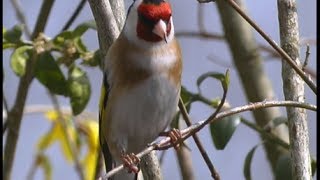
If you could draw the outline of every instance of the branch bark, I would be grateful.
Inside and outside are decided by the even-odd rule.
[[[264,71],[262,63],[262,59],[260,54],[250,26],[225,0],[216,0],[217,6],[220,13],[220,17],[224,28],[225,36],[232,54],[234,62],[247,97],[248,102],[255,102],[262,101],[266,99],[270,100],[274,98],[274,93],[270,81]],[[279,108],[266,108],[253,112],[256,123],[261,127],[264,127],[269,121],[280,115]],[[285,149],[272,143],[265,143],[264,147],[273,172],[275,172],[276,162],[279,157],[287,151]],[[288,142],[288,138],[287,129],[282,125],[274,129],[272,132],[284,141]],[[237,0],[236,3],[244,9],[244,5],[242,0]]]
[[[309,141],[306,110],[298,108],[286,107],[287,112],[289,129],[290,147],[292,167],[292,174],[293,179],[302,180],[307,180],[311,179],[311,167],[309,149]],[[296,4],[296,0],[278,0],[278,13],[280,32],[280,38],[281,46],[287,53],[295,62],[301,68],[301,63],[299,59],[299,41],[298,18]],[[291,67],[286,61],[282,61],[282,69],[283,89],[284,95],[286,100],[291,100],[300,102],[304,102],[304,81],[300,77]]]

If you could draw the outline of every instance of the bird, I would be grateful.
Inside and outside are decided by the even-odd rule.
[[[123,170],[112,177],[115,180],[126,180],[137,179],[137,173],[139,170],[133,165],[131,161],[138,162],[134,154],[138,153],[155,140],[160,134],[164,132],[175,116],[180,95],[181,85],[182,63],[182,55],[180,46],[178,41],[174,34],[174,28],[171,4],[166,0],[134,0],[128,10],[124,26],[119,36],[108,50],[106,57],[103,61],[103,76],[99,107],[99,139],[105,162],[106,172],[110,171],[114,167],[123,163],[128,167],[129,171]]]

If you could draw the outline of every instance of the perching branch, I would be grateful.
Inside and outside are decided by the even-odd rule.
[[[258,102],[238,107],[225,111],[219,113],[215,116],[213,115],[217,113],[212,114],[207,120],[198,122],[189,127],[185,129],[181,130],[182,138],[182,140],[184,140],[200,130],[204,127],[206,123],[212,123],[225,117],[247,111],[253,111],[258,110],[263,108],[276,107],[282,106],[287,107],[297,107],[315,111],[318,109],[315,105],[293,101],[265,101],[263,102]],[[168,137],[159,141],[144,149],[144,150],[137,154],[137,157],[141,158],[143,156],[154,150],[158,147],[174,147],[169,143],[171,142],[169,137]],[[121,165],[109,171],[106,175],[105,175],[100,178],[104,180],[114,175],[118,172],[124,168],[124,167],[125,166]],[[223,105],[218,105],[221,106]]]

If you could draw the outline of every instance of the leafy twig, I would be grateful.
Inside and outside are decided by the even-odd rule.
[[[27,23],[26,18],[24,17],[26,17],[18,1],[19,0],[11,0],[11,2],[15,10],[18,20],[23,24],[24,24],[24,28],[25,32],[28,37],[31,37],[31,31],[28,26]]]

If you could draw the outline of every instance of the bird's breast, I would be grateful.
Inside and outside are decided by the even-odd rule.
[[[138,85],[127,90],[120,95],[119,96],[112,107],[111,114],[112,119],[111,128],[111,136],[114,142],[118,142],[120,147],[123,147],[126,151],[135,153],[143,149],[147,144],[152,142],[158,136],[160,132],[164,131],[165,129],[171,121],[177,109],[178,97],[179,97],[180,87],[176,86],[168,77],[166,74],[158,74],[149,77]]]

